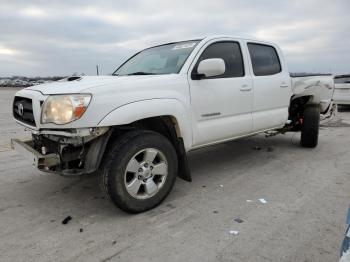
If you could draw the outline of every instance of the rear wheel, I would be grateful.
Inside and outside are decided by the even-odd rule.
[[[311,106],[307,106],[304,111],[303,116],[303,118],[301,130],[301,146],[306,147],[313,148],[317,146],[318,142],[319,127],[320,117],[320,109],[318,105],[313,105]]]
[[[177,157],[175,149],[168,139],[160,134],[151,131],[137,130],[122,135],[111,147],[106,157],[105,162],[100,172],[100,184],[103,190],[117,206],[127,212],[136,213],[142,212],[150,209],[161,203],[170,192],[174,184],[177,174]]]

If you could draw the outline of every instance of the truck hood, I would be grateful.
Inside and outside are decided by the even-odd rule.
[[[130,83],[140,82],[150,78],[158,78],[162,76],[156,75],[147,75],[145,76],[90,76],[85,76],[77,77],[77,79],[69,78],[65,79],[55,82],[33,86],[26,88],[28,90],[40,91],[43,95],[68,94],[79,93],[89,93],[94,92],[94,88],[99,88],[103,86],[110,86],[121,87],[126,85]],[[71,81],[70,79],[75,79]]]

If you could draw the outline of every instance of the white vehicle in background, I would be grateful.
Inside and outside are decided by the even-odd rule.
[[[333,99],[336,104],[341,105],[350,105],[350,75],[339,75],[334,77],[335,87],[335,89]]]
[[[268,42],[224,36],[201,39],[170,43],[146,49],[134,55],[117,69],[112,76],[91,76],[71,77],[63,81],[30,87],[17,92],[13,104],[14,120],[32,131],[32,139],[28,141],[12,140],[13,147],[29,154],[38,170],[69,176],[98,172],[102,189],[118,207],[126,211],[136,213],[151,209],[161,203],[171,190],[177,175],[186,180],[192,181],[187,159],[187,151],[263,132],[284,133],[288,131],[301,131],[301,144],[304,148],[317,146],[320,114],[326,114],[331,106],[334,84],[332,76],[312,76],[291,78],[281,51],[276,45]]]

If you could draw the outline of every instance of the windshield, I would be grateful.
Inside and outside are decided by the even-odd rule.
[[[112,75],[117,75],[121,76],[126,75],[141,75],[162,74],[166,74],[179,73],[183,65],[190,54],[199,41],[197,40],[191,40],[193,41],[180,42],[162,45],[143,50],[132,57],[128,60],[115,71]]]

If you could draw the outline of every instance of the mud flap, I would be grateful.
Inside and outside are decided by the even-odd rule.
[[[183,139],[184,138],[180,137],[177,139],[178,141],[176,149],[176,150],[178,157],[178,176],[186,181],[191,182],[192,182],[191,173],[189,166],[187,155],[186,151],[185,150]]]

